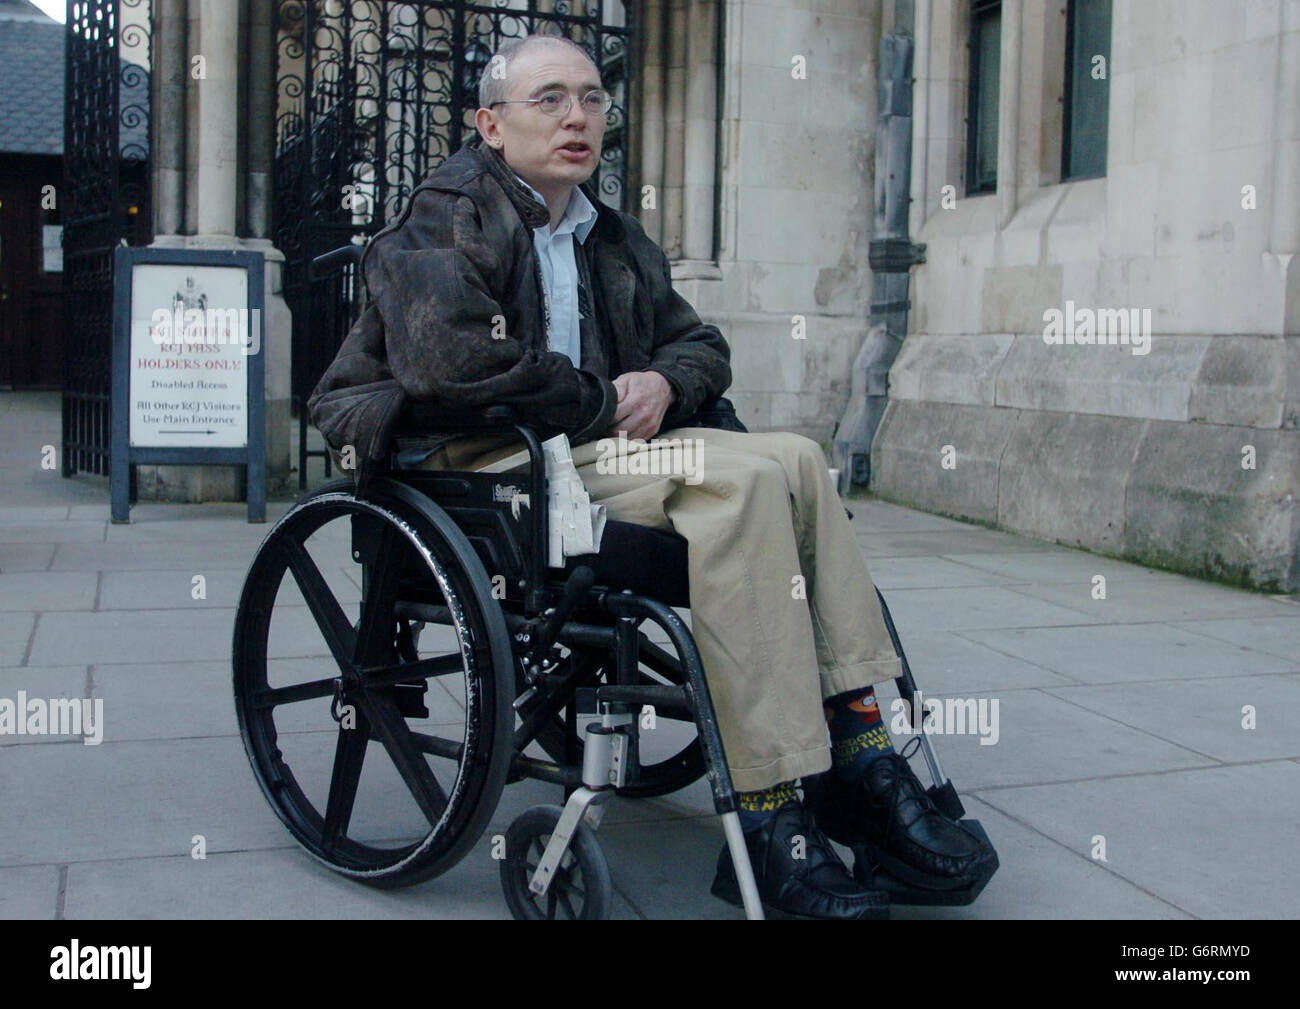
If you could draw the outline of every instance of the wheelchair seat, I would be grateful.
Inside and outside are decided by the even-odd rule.
[[[606,524],[598,553],[567,558],[564,573],[570,576],[580,565],[590,567],[595,575],[595,584],[650,597],[672,607],[690,607],[687,560],[688,544],[684,538],[675,533],[622,521],[610,520]]]

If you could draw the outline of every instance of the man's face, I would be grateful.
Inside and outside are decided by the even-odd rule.
[[[606,121],[605,114],[589,115],[583,109],[581,99],[589,92],[601,87],[600,76],[590,61],[566,45],[543,45],[524,52],[511,63],[507,98],[514,100],[536,98],[548,90],[565,90],[573,100],[569,111],[559,116],[546,115],[538,104],[498,105],[495,109],[479,112],[479,125],[489,142],[500,140],[497,149],[506,161],[524,180],[547,197],[587,181],[597,168]]]

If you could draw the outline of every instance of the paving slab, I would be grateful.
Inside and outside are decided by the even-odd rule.
[[[1171,579],[1179,577],[1134,564],[1089,553],[1081,550],[1045,549],[1040,545],[1037,549],[993,554],[965,554],[947,559],[964,566],[1000,576],[1014,582],[1050,583],[1059,582],[1076,582],[1090,585],[1093,575],[1124,578],[1155,574]]]
[[[893,589],[930,588],[947,588],[1007,584],[1013,582],[1011,578],[944,558],[932,557],[879,557],[867,562],[874,584],[886,593]]]
[[[374,920],[466,920],[511,918],[499,881],[500,863],[491,856],[491,841],[486,838],[459,863],[442,876],[415,886],[392,890],[373,888],[330,871],[297,846],[258,851],[211,854],[201,860],[188,856],[77,863],[69,867],[65,911],[67,919],[164,919],[197,917],[227,920]],[[613,920],[636,918],[629,905],[615,894]]]
[[[1196,917],[1211,919],[1296,918],[1300,911],[1294,875],[1289,869],[1300,824],[1300,807],[1291,798],[1300,793],[1300,765],[1293,761],[1270,762],[1101,779],[1066,784],[1010,789],[980,796],[989,804],[1088,858],[1098,836],[1105,837],[1107,870]]]
[[[246,575],[245,568],[200,567],[193,570],[126,571],[104,572],[99,606],[100,610],[192,610],[237,607]],[[349,565],[348,569],[323,567],[321,572],[342,605],[359,601],[360,589],[351,569],[357,569],[357,565]],[[305,606],[305,601],[291,576],[284,581],[277,597],[276,606]],[[201,574],[204,598],[195,599],[196,584],[192,579]]]
[[[1075,681],[1021,659],[1010,656],[951,631],[919,631],[908,628],[900,631],[900,638],[914,678],[922,688],[934,693],[973,692],[1065,685]]]
[[[1165,624],[1130,624],[1087,627],[1031,628],[1002,630],[965,629],[962,636],[1082,683],[1090,683],[1248,675],[1294,671],[1295,663],[1268,653],[1213,639]]]
[[[1047,692],[1086,709],[1224,762],[1242,763],[1283,758],[1300,758],[1300,673],[1280,676],[1225,677],[1195,681],[1113,684],[1101,686],[1048,688]]]
[[[101,522],[74,522],[66,521],[46,522],[18,522],[0,521],[0,543],[62,543],[75,544],[104,542],[106,524]]]
[[[1001,691],[990,694],[945,695],[923,690],[923,698],[942,704],[944,712],[931,737],[944,769],[960,792],[998,786],[1022,785],[1215,764],[1214,759],[1192,748],[1172,743],[1038,690]],[[915,738],[905,734],[901,712],[888,703],[881,708],[897,749],[902,749]],[[965,700],[987,701],[977,720],[971,721]],[[930,782],[919,757],[912,760],[919,777]],[[958,716],[957,702],[964,702]]]
[[[89,610],[94,607],[100,577],[94,572],[29,572],[0,575],[0,610],[33,612],[38,611]]]
[[[42,572],[48,569],[52,561],[57,545],[52,543],[9,543],[0,545],[0,576],[21,572]],[[92,567],[84,570],[94,570]]]
[[[1221,619],[1203,620],[1188,624],[1174,623],[1179,629],[1221,641],[1229,642],[1282,658],[1294,659],[1300,669],[1300,613],[1293,616],[1286,616],[1245,619]]]
[[[952,631],[975,629],[1060,626],[1098,623],[1102,619],[1064,606],[1032,599],[1001,586],[979,586],[960,588],[894,589],[885,599],[899,631],[946,629]]]
[[[1059,553],[1062,549],[1054,545],[1021,538],[1004,533],[972,526],[964,526],[958,529],[934,531],[862,532],[855,528],[855,534],[866,555],[869,564],[873,558],[887,556],[941,556],[955,558],[970,554],[1002,554],[1014,552],[1036,552]]]
[[[245,572],[239,569],[213,568],[194,571],[161,570],[151,571],[107,571],[102,574],[102,583],[98,610],[196,610],[218,608],[234,609],[238,603],[243,584]],[[195,599],[194,575],[203,575],[201,586],[205,598]],[[171,613],[169,619],[178,619],[178,614]]]
[[[4,753],[5,828],[0,831],[0,866],[61,863],[109,858],[133,858],[187,853],[194,834],[206,835],[209,852],[281,846],[286,835],[255,784],[238,737],[211,739],[10,747]]]
[[[104,662],[117,663],[135,661],[145,662],[229,658],[234,609],[195,609],[180,616],[173,611],[158,610],[83,612],[64,613],[43,621],[36,634],[30,660],[33,664],[58,665]],[[301,613],[309,620],[305,607],[295,607],[286,613]]]
[[[253,551],[227,549],[220,543],[193,542],[100,543],[54,544],[55,554],[50,569],[60,571],[95,571],[162,570],[197,571],[217,568],[247,571]]]
[[[1284,617],[1300,618],[1288,604],[1254,593],[1196,582],[1175,576],[1135,574],[1131,576],[1110,575],[1104,584],[1105,599],[1092,599],[1093,586],[1091,580],[1076,580],[1071,583],[1054,583],[1010,586],[1009,590],[1039,601],[1045,601],[1074,610],[1090,619],[1111,623],[1206,620],[1219,618]]]
[[[39,614],[25,613],[0,613],[0,666],[14,666],[23,664],[34,625]]]
[[[893,531],[963,531],[972,528],[967,524],[941,516],[916,511],[887,502],[867,499],[857,499],[846,502],[848,510],[853,514],[852,525],[856,532],[863,534]]]
[[[237,736],[238,730],[233,698],[231,666],[228,658],[224,661],[111,664],[95,664],[91,670],[93,696],[103,701],[105,740],[113,743],[130,740],[180,739],[213,736]]]
[[[107,525],[104,541],[109,544],[191,544],[209,542],[213,549],[241,552],[246,561],[251,559],[254,551],[266,536],[270,527],[265,524],[250,525],[232,520],[205,520],[190,522],[169,522],[135,523],[129,526]]]
[[[963,796],[968,817],[978,820],[998,852],[1000,867],[974,904],[963,907],[922,907],[894,906],[890,917],[899,920],[987,919],[1184,920],[1192,917],[1179,908],[1025,824],[999,811],[977,796]]]
[[[0,503],[0,523],[15,523],[50,522],[65,520],[69,517],[70,507],[65,505],[37,506],[6,506]],[[108,511],[106,507],[102,519],[107,522],[108,516]]]
[[[0,468],[9,475],[4,492],[6,505],[16,507],[36,507],[49,506],[56,517],[63,518],[71,502],[93,503],[107,502],[109,495],[108,478],[84,474],[78,474],[65,479],[56,472],[44,471],[31,464],[36,457],[26,454],[17,457],[12,453],[0,454]],[[52,440],[45,443],[58,444],[58,431],[56,426]]]
[[[647,919],[694,920],[744,920],[744,912],[716,898],[709,892],[725,840],[721,822],[716,816],[668,820],[650,832],[643,823],[611,822],[603,823],[598,833],[618,889]]]
[[[11,920],[17,919],[36,920],[54,918],[58,901],[59,869],[55,865],[0,868],[0,919]]]
[[[162,524],[187,523],[219,520],[246,526],[253,530],[260,529],[265,533],[272,523],[291,507],[290,501],[268,501],[266,507],[267,522],[250,524],[247,520],[247,505],[241,502],[172,503],[146,501],[130,506],[130,524],[118,524],[113,527],[119,530],[147,529]],[[70,506],[68,519],[96,519],[107,521],[112,517],[109,503],[106,499],[99,504],[75,504]]]

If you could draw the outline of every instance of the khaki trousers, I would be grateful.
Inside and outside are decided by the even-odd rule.
[[[831,763],[822,699],[896,677],[901,672],[865,562],[817,443],[791,433],[738,433],[706,428],[677,428],[647,443],[606,438],[573,448],[574,461],[593,502],[605,505],[609,518],[674,531],[687,540],[692,631],[700,652],[736,790],[752,791],[828,770]],[[421,464],[423,468],[477,469],[513,455],[520,443],[509,435],[465,436],[443,446]]]

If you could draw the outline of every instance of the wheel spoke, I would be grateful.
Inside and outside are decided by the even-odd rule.
[[[336,680],[331,678],[302,683],[287,687],[277,688],[267,688],[256,692],[254,696],[254,705],[258,708],[272,708],[285,704],[332,695],[335,689]]]
[[[571,920],[578,920],[578,915],[575,911],[573,906],[565,893],[561,892],[557,894],[557,900],[561,903]]]
[[[366,693],[365,703],[381,741],[410,792],[431,825],[437,825],[447,804],[447,798],[424,758],[404,720],[393,701],[381,693]]]
[[[384,522],[373,562],[370,567],[365,596],[362,603],[361,618],[352,658],[357,665],[386,665],[391,659],[391,653],[395,640],[395,619],[394,610],[397,582],[401,567],[400,534],[392,525]]]
[[[356,645],[354,632],[344,612],[303,543],[294,538],[277,545],[295,579],[333,657],[341,670],[351,669],[353,662],[353,655]]]
[[[400,664],[378,666],[363,671],[363,679],[366,687],[376,687],[410,682],[414,680],[465,672],[465,663],[461,654],[457,653]]]
[[[340,837],[345,836],[349,825],[369,736],[369,724],[364,712],[356,711],[356,725],[352,729],[339,728],[336,750],[322,834],[322,843],[327,851],[333,851]]]
[[[422,752],[431,755],[446,758],[460,763],[464,754],[464,745],[462,741],[425,734],[408,729],[413,745]]]

